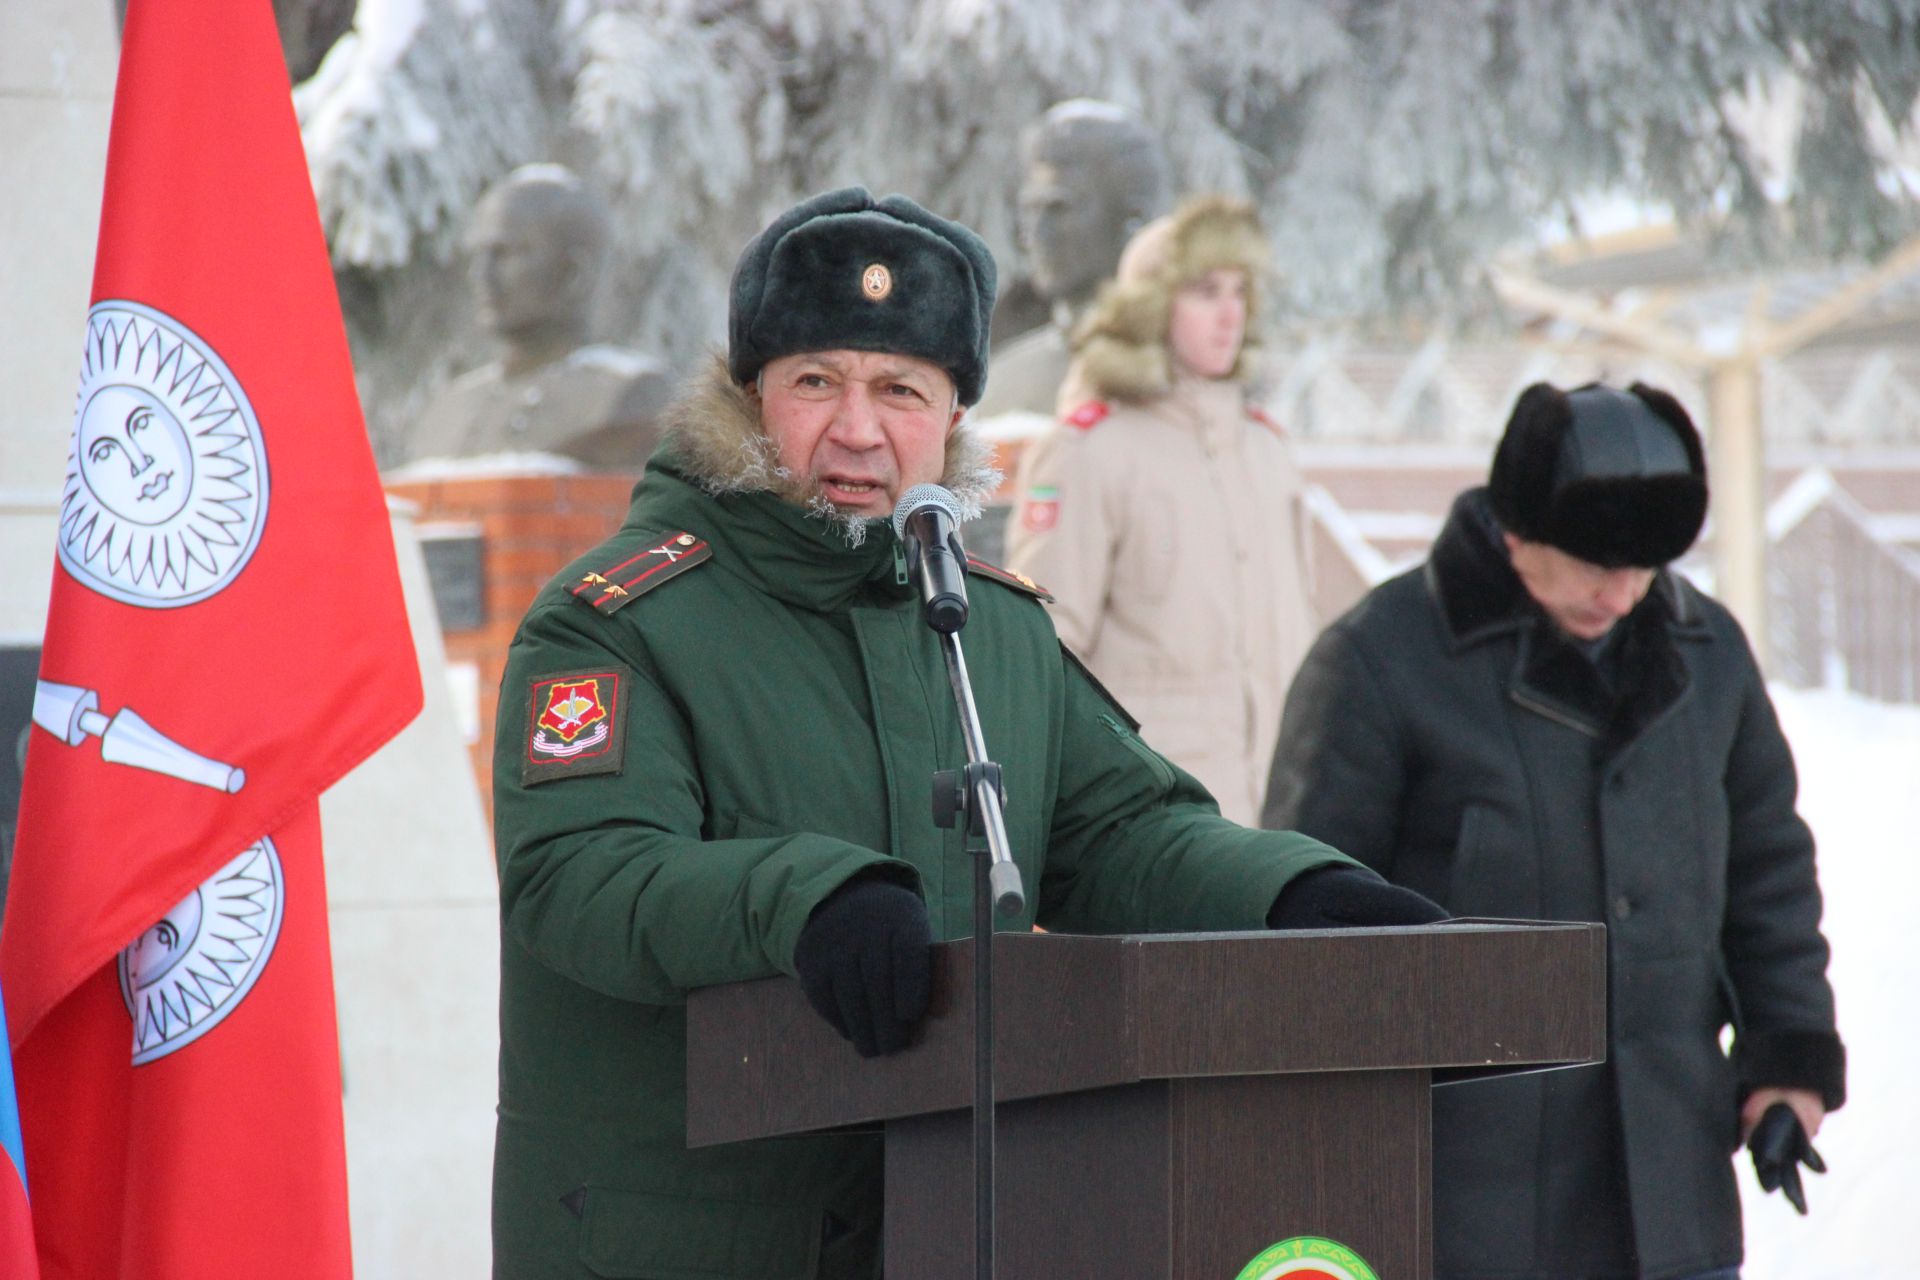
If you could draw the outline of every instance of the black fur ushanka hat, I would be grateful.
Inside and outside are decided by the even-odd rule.
[[[986,381],[989,327],[996,289],[996,265],[985,243],[966,226],[936,216],[904,196],[890,195],[876,201],[864,187],[849,187],[812,197],[779,216],[747,245],[735,269],[730,288],[728,368],[739,384],[750,384],[769,361],[800,352],[846,349],[907,354],[939,364],[953,378],[961,405],[979,402]]]
[[[1520,395],[1495,454],[1489,482],[1489,501],[1501,527],[1525,540],[1548,544],[1580,559],[1609,568],[1662,566],[1681,556],[1699,535],[1706,514],[1708,494],[1703,446],[1687,413],[1673,396],[1637,382],[1625,391],[1595,383],[1568,392],[1537,382]]]

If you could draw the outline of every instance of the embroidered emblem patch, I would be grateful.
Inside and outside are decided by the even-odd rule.
[[[1057,486],[1034,486],[1028,492],[1021,509],[1021,525],[1027,532],[1044,533],[1050,531],[1057,525],[1060,505]]]
[[[559,777],[621,772],[624,752],[624,724],[621,718],[620,700],[628,673],[620,668],[563,674],[531,682],[528,737],[523,768],[523,784],[532,785]]]

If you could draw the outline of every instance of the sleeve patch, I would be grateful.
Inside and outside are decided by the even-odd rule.
[[[1022,528],[1031,533],[1044,533],[1053,529],[1058,523],[1060,503],[1057,486],[1036,486],[1029,489],[1021,506],[1020,519]]]
[[[626,728],[623,700],[632,673],[618,666],[600,669],[562,673],[530,681],[527,738],[523,757],[522,783],[529,786],[562,778],[623,772]]]

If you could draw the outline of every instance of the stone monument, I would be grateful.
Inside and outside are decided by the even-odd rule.
[[[602,201],[570,170],[552,163],[518,168],[488,190],[476,207],[467,235],[481,322],[501,347],[496,359],[452,381],[428,406],[412,433],[407,452],[411,459],[471,457],[507,453],[546,453],[572,458],[593,469],[638,473],[657,440],[656,422],[671,389],[664,365],[643,353],[588,340],[595,292],[606,266],[610,218]]]
[[[1162,144],[1136,117],[1112,103],[1076,98],[1054,105],[1027,131],[1022,140],[1022,175],[1018,198],[1020,235],[1026,254],[1028,282],[1049,308],[1049,321],[996,349],[986,394],[973,413],[982,420],[1013,412],[1053,417],[1054,400],[1070,359],[1067,338],[1075,321],[1114,272],[1122,249],[1135,230],[1170,208],[1172,186]]]

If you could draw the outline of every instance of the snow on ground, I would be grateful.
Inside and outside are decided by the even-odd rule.
[[[1824,929],[1835,950],[1830,974],[1836,990],[1841,1033],[1849,1052],[1849,1095],[1846,1107],[1829,1119],[1816,1143],[1831,1173],[1805,1176],[1810,1216],[1802,1219],[1776,1194],[1761,1193],[1744,1151],[1738,1159],[1746,1218],[1747,1280],[1842,1276],[1850,1280],[1911,1280],[1920,1274],[1920,1257],[1907,1235],[1920,1205],[1920,980],[1920,715],[1920,707],[1885,705],[1849,695],[1774,688],[1773,695],[1800,771],[1802,813],[1816,834],[1826,907]]]

